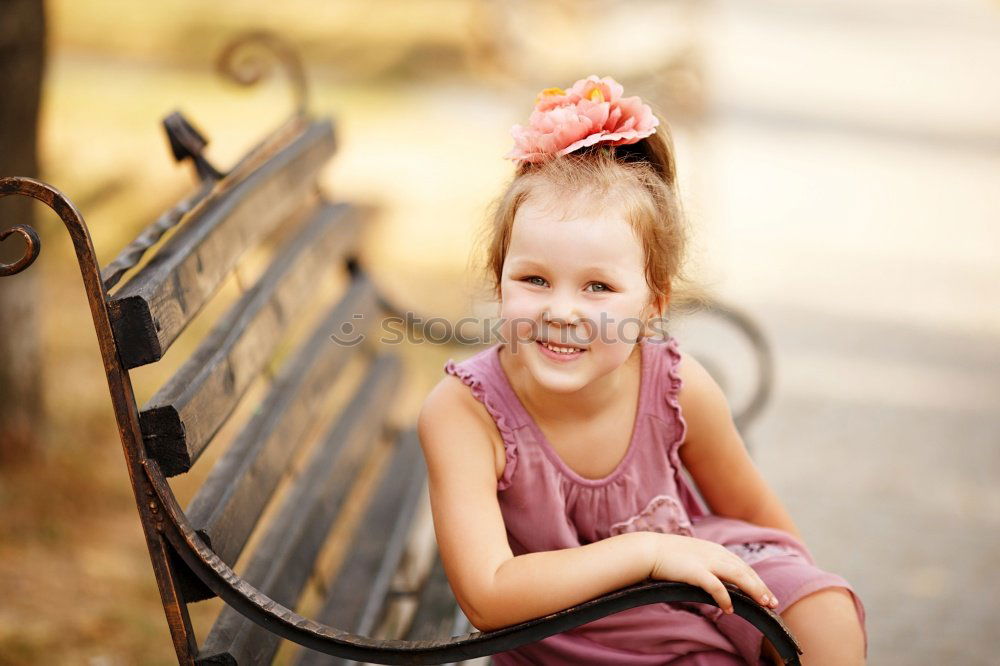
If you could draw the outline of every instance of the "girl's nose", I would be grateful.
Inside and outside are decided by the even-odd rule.
[[[543,323],[555,323],[563,325],[577,325],[582,319],[582,315],[574,307],[567,305],[559,305],[553,304],[547,308],[543,313],[542,319]]]

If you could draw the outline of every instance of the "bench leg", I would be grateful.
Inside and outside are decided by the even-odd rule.
[[[177,567],[182,565],[162,536],[158,535],[153,537],[154,541],[148,541],[154,571],[174,647],[178,658],[178,663],[184,666],[193,666],[198,652],[198,647],[188,611],[177,584],[179,577]]]

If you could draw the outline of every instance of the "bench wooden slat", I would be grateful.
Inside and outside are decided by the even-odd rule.
[[[439,641],[467,634],[475,630],[462,611],[454,597],[439,555],[436,553],[430,571],[419,592],[416,609],[403,639],[410,641]],[[457,666],[463,662],[451,662],[442,666]]]
[[[333,128],[329,118],[312,122],[298,137],[229,191],[207,202],[169,238],[150,261],[112,295],[110,306],[113,327],[120,354],[127,369],[158,361],[234,268],[242,254],[304,205],[317,189],[316,175],[336,149]]]
[[[463,616],[450,587],[440,557],[435,555],[434,562],[418,596],[418,606],[405,637],[406,640],[445,640],[452,636],[459,616]]]
[[[148,455],[156,459],[166,475],[171,476],[187,471],[203,452],[245,392],[269,360],[289,324],[311,299],[311,283],[320,275],[341,264],[356,250],[362,227],[360,210],[348,205],[322,203],[295,238],[288,242],[264,274],[219,321],[191,356],[140,411],[140,423]]]
[[[318,621],[362,635],[372,635],[384,611],[393,577],[402,560],[415,512],[425,494],[426,467],[424,463],[416,430],[408,429],[398,437],[382,478],[352,540],[352,547],[328,589],[325,603],[317,615]],[[303,648],[295,661],[296,666],[326,666],[350,664],[354,662]]]
[[[292,358],[283,365],[261,404],[214,466],[186,510],[190,522],[222,560],[231,566],[236,562],[253,528],[298,449],[307,431],[318,417],[326,395],[348,362],[362,350],[362,345],[339,345],[329,339],[331,331],[339,331],[344,323],[353,325],[355,334],[368,335],[378,319],[377,293],[371,281],[362,273],[354,280],[344,296],[337,301]]]
[[[383,431],[384,419],[401,376],[401,360],[392,354],[378,354],[372,364],[371,371],[347,405],[341,418],[319,444],[285,499],[252,557],[242,577],[272,599],[289,607],[294,607],[314,567],[314,563],[358,471],[370,452],[373,443]],[[227,605],[221,612],[206,639],[199,656],[199,663],[220,663],[220,659],[232,658],[238,664],[269,663],[280,642],[280,638],[255,624]]]

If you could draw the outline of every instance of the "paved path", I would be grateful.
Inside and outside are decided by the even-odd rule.
[[[713,254],[705,269],[725,294],[757,315],[779,354],[776,394],[769,410],[747,435],[760,466],[790,509],[821,565],[843,574],[859,588],[869,613],[870,664],[997,664],[1000,642],[996,619],[1000,594],[1000,413],[1000,226],[996,217],[1000,200],[1000,86],[995,85],[1000,56],[1000,6],[994,4],[717,2],[705,21],[707,63],[711,74],[714,116],[708,137],[689,146],[696,164],[707,172],[695,197]]]

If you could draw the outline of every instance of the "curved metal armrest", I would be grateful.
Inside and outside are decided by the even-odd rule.
[[[269,598],[238,575],[200,539],[182,511],[157,463],[149,458],[142,463],[163,519],[157,527],[186,565],[214,592],[234,609],[271,632],[314,650],[358,661],[385,664],[438,664],[465,660],[498,653],[565,631],[616,612],[651,603],[684,601],[715,604],[711,596],[700,588],[682,583],[647,580],[559,612],[486,633],[476,632],[442,641],[381,640],[353,634],[309,620]],[[734,612],[753,624],[776,649],[786,664],[798,664],[799,647],[778,616],[735,588],[729,587]]]

